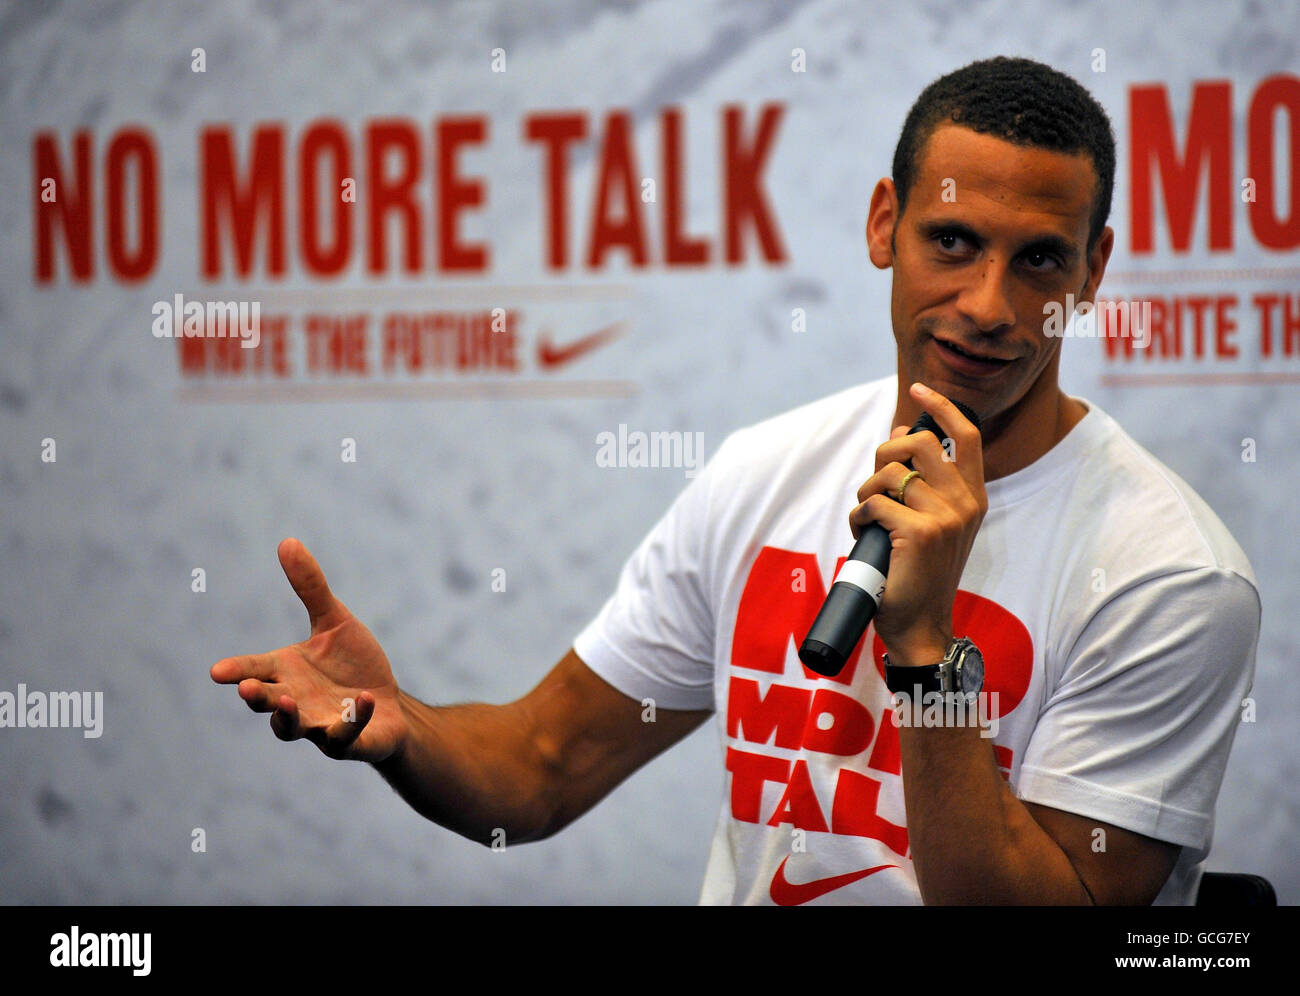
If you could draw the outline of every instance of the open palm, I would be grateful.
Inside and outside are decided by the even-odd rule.
[[[396,682],[385,653],[373,634],[331,593],[318,563],[298,540],[286,538],[278,548],[279,559],[289,581],[308,611],[312,633],[307,640],[267,653],[225,658],[213,665],[209,674],[217,684],[237,684],[240,695],[254,712],[271,713],[270,727],[281,740],[309,739],[330,758],[379,762],[389,757],[401,746],[407,727]]]

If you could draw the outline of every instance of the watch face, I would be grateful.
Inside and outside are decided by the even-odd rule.
[[[984,662],[981,651],[972,644],[966,651],[961,660],[961,670],[960,683],[962,692],[978,692],[983,688],[984,674]]]

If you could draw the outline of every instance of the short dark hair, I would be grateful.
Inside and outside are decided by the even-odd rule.
[[[1110,211],[1115,171],[1115,140],[1109,117],[1092,95],[1072,77],[1033,60],[1000,56],[969,64],[934,81],[924,89],[908,113],[893,158],[892,175],[902,213],[915,178],[918,157],[937,126],[952,123],[1023,146],[1037,147],[1069,153],[1084,152],[1090,157],[1098,180],[1087,246],[1091,250],[1104,229]]]

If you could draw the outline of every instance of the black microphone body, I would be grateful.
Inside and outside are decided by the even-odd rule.
[[[840,672],[877,610],[884,591],[891,553],[891,542],[888,530],[874,521],[862,530],[847,559],[837,575],[822,607],[799,649],[799,657],[806,668],[831,678]],[[923,412],[908,434],[929,431],[942,441],[944,432],[928,412]],[[980,426],[978,417],[969,407],[959,402],[953,403],[978,430]]]

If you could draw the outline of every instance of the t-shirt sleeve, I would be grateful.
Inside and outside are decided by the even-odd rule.
[[[1198,848],[1209,847],[1216,801],[1243,704],[1252,684],[1260,621],[1260,602],[1254,585],[1240,575],[1220,567],[1180,571],[1145,581],[1107,601],[1085,625],[1064,662],[1060,680],[1048,696],[1024,755],[1016,791],[1025,800],[1082,815],[1158,839]]]
[[[624,564],[615,591],[596,616],[574,639],[574,651],[593,671],[623,693],[637,699],[652,698],[658,707],[684,710],[713,709],[715,624],[706,575],[710,490],[726,441],[691,481]]]

